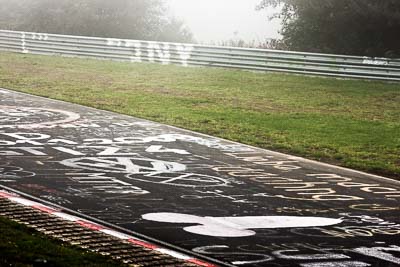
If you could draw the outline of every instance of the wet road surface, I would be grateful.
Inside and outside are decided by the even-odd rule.
[[[398,266],[400,261],[400,182],[393,180],[244,145],[132,117],[0,89],[0,184],[95,218],[225,262],[240,266],[280,266],[327,267]]]

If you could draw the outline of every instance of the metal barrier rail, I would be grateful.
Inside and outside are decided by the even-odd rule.
[[[40,33],[24,32],[0,30],[0,50],[15,52],[48,55],[57,55],[77,57],[84,57],[115,60],[135,62],[156,62],[164,64],[180,64],[184,66],[193,65],[232,68],[261,71],[275,71],[291,73],[351,78],[356,78],[393,81],[400,81],[400,59],[377,58],[324,54],[295,52],[274,50],[213,46],[132,40],[122,39],[76,36]]]

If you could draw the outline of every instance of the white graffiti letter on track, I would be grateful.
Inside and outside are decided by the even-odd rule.
[[[173,162],[169,162],[152,159],[144,158],[118,157],[104,157],[100,158],[96,157],[83,157],[81,158],[77,158],[67,159],[60,162],[62,164],[69,167],[80,169],[85,169],[100,172],[124,173],[131,174],[144,174],[164,172],[175,172],[187,170],[185,165]]]

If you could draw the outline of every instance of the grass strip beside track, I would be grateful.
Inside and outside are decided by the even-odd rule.
[[[400,179],[400,84],[357,80],[345,80],[271,73],[260,73],[232,70],[208,68],[188,68],[145,63],[128,63],[83,59],[15,54],[2,52],[0,56],[0,87],[12,89],[38,95],[131,115],[196,131],[256,146],[395,178]]]

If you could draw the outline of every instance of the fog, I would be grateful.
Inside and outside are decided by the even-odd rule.
[[[235,41],[243,40],[249,43],[260,43],[270,38],[279,38],[280,20],[276,19],[271,21],[267,18],[276,11],[272,9],[256,11],[256,6],[262,0],[157,0],[153,1],[141,0],[56,0],[0,0],[0,28],[14,30],[78,35],[164,41],[212,43],[219,44],[223,41]],[[183,21],[194,37],[182,27],[181,21]],[[169,7],[169,12],[165,12],[163,3]]]
[[[261,0],[166,0],[172,12],[178,17],[184,20],[186,24],[192,31],[196,40],[204,43],[217,42],[232,39],[242,39],[249,42],[254,41],[259,42],[269,38],[279,38],[280,36],[278,32],[281,28],[279,19],[275,19],[270,22],[267,17],[276,11],[272,9],[257,11],[254,9]]]

